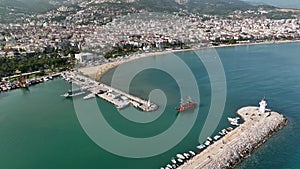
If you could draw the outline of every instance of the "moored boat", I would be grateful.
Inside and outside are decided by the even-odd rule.
[[[177,162],[174,158],[172,160],[171,158],[171,162],[174,164],[177,164]]]
[[[201,150],[205,148],[207,146],[204,144],[200,144],[202,145],[197,146],[197,149]]]
[[[123,103],[116,105],[116,108],[119,110],[123,109],[129,106],[131,104],[128,102],[123,102]]]
[[[92,93],[90,94],[89,94],[82,98],[85,100],[91,99],[96,97],[96,95]]]
[[[197,155],[196,154],[195,152],[191,151],[188,152],[193,156]]]
[[[190,158],[190,154],[186,153],[183,154],[186,159],[189,159]]]
[[[180,159],[185,160],[185,157],[181,154],[177,154],[176,156]]]
[[[185,162],[181,159],[179,158],[178,158],[177,161],[181,164]]]
[[[208,142],[209,141],[213,141],[213,139],[209,137],[207,137]]]
[[[212,143],[211,142],[207,140],[204,144],[207,146],[208,146]]]
[[[216,141],[220,139],[222,137],[220,135],[216,135],[215,137],[214,135],[214,140]]]
[[[225,129],[229,132],[233,130],[233,128],[231,127],[229,127]]]
[[[222,137],[223,136],[227,134],[228,133],[226,129],[222,129],[219,133]]]
[[[85,94],[85,92],[83,91],[74,92],[74,94],[71,90],[69,91],[63,95],[64,97],[69,98],[79,96]]]

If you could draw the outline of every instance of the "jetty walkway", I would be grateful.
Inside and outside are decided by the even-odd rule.
[[[288,121],[284,116],[276,112],[269,110],[264,113],[260,113],[258,107],[245,107],[238,110],[237,113],[245,122],[219,140],[214,143],[206,149],[194,157],[178,168],[185,169],[210,169],[233,168],[262,144],[269,138],[286,125],[287,125]]]
[[[73,72],[65,72],[61,75],[65,76],[64,79],[68,79],[68,81],[72,82],[81,87],[81,89],[86,90],[109,102],[113,104],[118,108],[121,109],[131,105],[143,111],[148,112],[154,111],[158,109],[158,105],[157,105],[149,100],[147,101],[140,98],[132,95],[120,90],[107,85],[77,74]]]

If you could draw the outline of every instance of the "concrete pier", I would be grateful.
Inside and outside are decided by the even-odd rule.
[[[245,122],[232,131],[200,153],[178,168],[185,169],[212,169],[229,168],[233,168],[262,144],[279,130],[288,124],[288,120],[284,116],[276,112],[268,110],[264,113],[260,113],[258,107],[245,107],[238,110],[237,113]]]
[[[130,104],[134,106],[135,107],[147,112],[153,111],[157,109],[159,107],[153,103],[147,101],[135,96],[131,95],[120,90],[116,89],[104,84],[101,84],[99,85],[101,88],[108,89],[108,91],[112,91],[119,94],[119,95],[124,96],[129,99]],[[101,95],[99,95],[100,98],[104,97]]]
[[[65,72],[64,75],[74,83],[80,86],[86,90],[109,102],[113,104],[118,108],[121,109],[131,105],[143,111],[148,112],[154,111],[158,109],[158,105],[149,101],[144,100],[136,96],[134,96],[125,92],[102,83],[100,83],[86,77],[76,74],[72,72]]]

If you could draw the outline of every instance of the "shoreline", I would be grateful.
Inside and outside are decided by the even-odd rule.
[[[269,41],[257,42],[237,44],[229,45],[231,44],[225,45],[215,46],[215,48],[223,48],[230,47],[243,46],[247,46],[262,45],[280,44],[293,43],[300,43],[300,39],[298,40],[287,40],[273,41]]]
[[[202,50],[215,48],[215,49],[219,48],[236,47],[243,46],[264,45],[278,44],[293,43],[300,43],[300,40],[282,40],[278,41],[271,41],[255,42],[236,44],[229,44],[216,46],[198,47],[193,47],[189,49],[171,50],[167,50],[154,52],[150,52],[146,53],[146,52],[139,54],[135,54],[131,55],[128,59],[120,58],[120,60],[109,62],[104,63],[97,66],[93,66],[80,68],[77,70],[84,75],[94,80],[99,81],[101,80],[102,76],[112,69],[124,63],[130,62],[139,59],[147,57],[154,56],[167,55],[165,54],[184,52]]]

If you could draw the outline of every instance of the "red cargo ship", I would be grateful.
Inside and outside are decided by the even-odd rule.
[[[188,103],[183,103],[182,101],[180,107],[176,108],[177,111],[181,112],[194,109],[195,108],[197,104],[188,97],[187,102]]]

